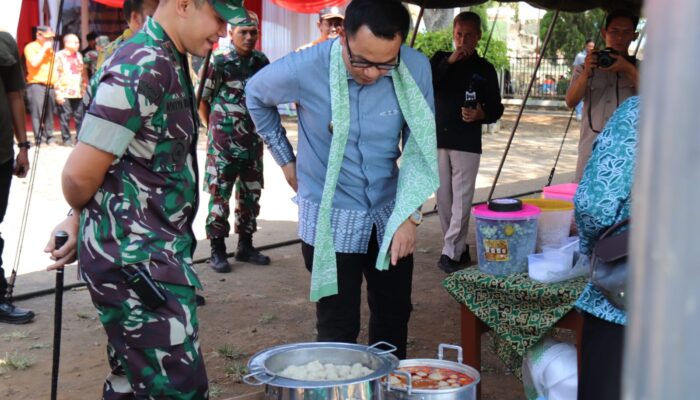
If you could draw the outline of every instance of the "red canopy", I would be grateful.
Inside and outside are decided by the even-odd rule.
[[[95,2],[111,7],[119,8],[123,8],[123,6],[124,0],[92,0]]]
[[[345,4],[348,0],[271,0],[277,5],[283,8],[300,13],[307,13],[311,14],[320,12],[324,7],[339,6]]]

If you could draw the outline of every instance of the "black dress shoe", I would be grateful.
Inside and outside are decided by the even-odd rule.
[[[466,266],[457,261],[453,260],[449,256],[442,254],[437,264],[440,269],[444,272],[450,274],[465,268]]]
[[[27,310],[17,307],[16,307],[9,303],[3,302],[5,303],[0,303],[0,322],[8,323],[13,324],[23,324],[31,322],[35,315],[31,310]]]
[[[206,303],[206,301],[204,297],[198,294],[195,295],[196,305],[199,307],[204,306]]]

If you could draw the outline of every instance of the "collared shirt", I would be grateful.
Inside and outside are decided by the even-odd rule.
[[[245,87],[249,79],[257,72],[270,62],[262,52],[255,51],[248,57],[240,56],[232,45],[214,52],[210,62],[202,94],[202,101],[209,103],[210,107],[208,126],[208,154],[225,156],[225,158],[254,159],[262,154],[262,144],[261,139],[255,132],[255,127],[245,105]]]
[[[37,41],[34,41],[27,44],[24,49],[24,54],[26,61],[26,78],[27,84],[32,84],[36,83],[46,85],[54,85],[56,78],[56,73],[52,74],[51,81],[49,83],[49,72],[51,63],[54,53],[52,49],[49,49],[45,51],[42,59],[39,65],[35,67],[30,65],[29,60],[30,58],[34,58],[42,52],[43,45]]]
[[[597,131],[602,131],[607,121],[620,104],[628,98],[637,94],[637,90],[634,84],[626,75],[622,74],[594,69],[593,74],[588,83],[583,99],[583,118],[581,122],[581,136],[595,135]],[[572,82],[576,81],[583,72],[583,65],[575,66],[572,78]]]
[[[573,62],[574,67],[585,64],[585,58],[587,57],[588,51],[584,49],[576,55]]]
[[[78,52],[71,53],[65,49],[57,52],[55,60],[57,78],[55,86],[56,95],[65,98],[81,98],[83,94],[86,83],[83,78],[83,72],[84,64],[82,59],[82,55]]]
[[[196,164],[197,120],[193,94],[185,55],[179,53],[161,26],[155,20],[148,18],[143,29],[122,45],[97,73],[93,81],[96,85],[95,94],[82,124],[78,140],[118,157],[105,175],[104,182],[81,214],[81,238],[79,250],[79,261],[88,281],[94,283],[123,281],[119,269],[132,265],[147,270],[155,280],[182,285],[201,286],[191,266],[195,242],[192,225],[197,208],[197,173]]]
[[[371,85],[360,85],[348,74],[350,117],[349,135],[331,212],[331,225],[334,231],[335,251],[346,253],[366,253],[372,229],[376,225],[378,238],[383,237],[385,226],[394,206],[398,176],[398,159],[401,154],[401,144],[410,133],[400,109],[390,73]],[[246,88],[248,109],[260,134],[280,166],[296,160],[292,148],[282,124],[275,105],[292,102],[298,103],[299,134],[296,164],[298,187],[296,201],[299,207],[299,235],[304,242],[313,245],[315,241],[316,222],[320,205],[332,135],[329,73],[330,51],[333,39],[301,52],[292,53],[263,69],[250,80]],[[431,108],[434,108],[430,66],[427,58],[413,49],[401,46],[401,62],[406,65]]]
[[[580,251],[586,256],[590,256],[597,240],[602,233],[613,225],[630,217],[631,196],[637,152],[639,115],[639,97],[634,96],[628,99],[618,108],[608,122],[605,128],[596,140],[593,151],[575,195],[575,217],[580,239]],[[604,296],[590,283],[576,302],[577,307],[601,319],[618,324],[626,324],[626,313],[610,304]]]

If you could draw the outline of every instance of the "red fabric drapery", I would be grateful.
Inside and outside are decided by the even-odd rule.
[[[347,0],[271,0],[277,5],[283,8],[300,13],[318,13],[322,9],[326,7],[339,6],[346,4]]]
[[[123,6],[124,0],[92,0],[92,1],[111,7],[119,8],[123,8]]]
[[[32,27],[36,26],[40,24],[39,13],[39,0],[24,0],[22,3],[16,35],[19,52],[22,54],[24,46],[35,39],[32,34]]]

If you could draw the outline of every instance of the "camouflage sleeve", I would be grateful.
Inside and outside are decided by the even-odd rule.
[[[206,75],[205,79],[204,86],[202,93],[202,101],[209,103],[215,94],[215,89],[218,84],[218,79],[216,57],[212,56],[208,67],[206,71]],[[202,68],[206,67],[203,64]]]
[[[103,151],[113,154],[118,158],[123,155],[134,136],[146,123],[150,124],[150,118],[157,110],[165,92],[165,86],[170,80],[171,71],[166,62],[156,57],[155,61],[148,61],[149,65],[144,65],[121,63],[109,66],[102,76],[95,90],[94,96],[82,124],[79,136],[81,141]]]

